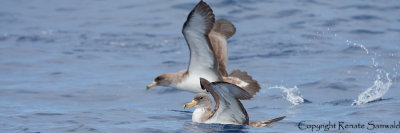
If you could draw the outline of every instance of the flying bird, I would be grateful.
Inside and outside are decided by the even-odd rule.
[[[188,68],[174,73],[167,73],[161,74],[154,79],[153,83],[147,86],[146,90],[156,86],[165,86],[193,92],[205,92],[201,87],[199,81],[200,77],[204,78],[210,81],[222,81],[231,83],[243,88],[247,92],[253,95],[260,90],[260,85],[247,74],[249,73],[238,70],[233,70],[229,75],[226,71],[226,66],[228,61],[227,46],[227,39],[233,36],[236,30],[233,24],[227,20],[223,19],[215,21],[215,17],[211,8],[204,1],[200,1],[189,14],[186,21],[183,26],[182,32],[189,48],[190,52],[190,59]]]
[[[215,104],[214,108],[212,111],[212,101],[209,96],[205,93],[200,93],[196,94],[191,102],[184,105],[184,109],[191,107],[195,107],[192,117],[192,122],[203,123],[213,123],[226,124],[245,125],[249,125],[255,127],[267,126],[274,122],[281,120],[285,118],[285,116],[280,117],[272,119],[261,121],[249,121],[249,117],[245,109],[239,99],[250,99],[253,95],[247,92],[243,89],[236,85],[226,82],[219,81],[211,83],[205,79],[201,78],[200,83],[202,88],[211,93],[212,97],[214,98]]]

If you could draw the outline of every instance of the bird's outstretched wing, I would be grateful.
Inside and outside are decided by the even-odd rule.
[[[219,76],[218,71],[218,64],[217,60],[209,39],[208,35],[213,27],[215,21],[215,17],[211,8],[204,2],[200,1],[189,14],[187,19],[183,27],[182,32],[185,38],[187,43],[190,50],[190,60],[188,70],[189,74],[198,75],[205,75],[209,76],[211,75],[215,76]]]
[[[227,40],[235,34],[236,30],[236,29],[233,24],[229,21],[225,19],[218,19],[214,24],[212,29],[208,35],[209,38],[217,59],[218,63],[218,68],[219,72],[222,76],[227,77],[228,75],[226,68],[228,61],[228,57]]]
[[[242,125],[243,124],[247,125],[249,122],[248,114],[242,104],[238,99],[245,99],[251,97],[251,94],[250,94],[246,91],[235,85],[227,82],[214,82],[210,83],[205,79],[201,78],[200,80],[201,84],[201,87],[211,93],[216,103],[213,111],[206,123],[211,123],[234,124],[238,124]]]

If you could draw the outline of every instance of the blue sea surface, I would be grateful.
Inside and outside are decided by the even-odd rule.
[[[308,132],[317,131],[306,126],[343,122],[350,124],[365,124],[367,127],[369,122],[380,124],[390,124],[400,121],[400,30],[400,1],[396,0],[376,1],[372,0],[325,1],[321,0],[220,0],[216,1],[205,0],[212,8],[217,19],[222,18],[228,19],[236,26],[237,32],[228,42],[229,59],[228,72],[237,69],[247,71],[263,88],[253,99],[242,101],[249,115],[251,121],[255,121],[287,116],[284,120],[275,123],[268,127],[256,127],[228,125],[192,123],[191,116],[193,109],[183,110],[183,105],[192,100],[194,93],[186,92],[167,87],[155,87],[146,92],[145,88],[158,74],[177,71],[187,68],[189,59],[189,51],[181,31],[188,14],[198,1],[172,0],[124,0],[116,1],[94,0],[1,0],[0,4],[0,132],[229,132]],[[400,132],[400,128],[376,128],[371,130],[364,128],[332,128],[328,131],[341,132]]]

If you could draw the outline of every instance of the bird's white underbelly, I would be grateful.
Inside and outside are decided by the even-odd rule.
[[[217,119],[214,117],[215,118],[211,118],[204,122],[205,123],[213,123],[226,124],[241,125],[243,125],[235,121],[230,121],[230,120],[228,117],[227,119],[221,118]]]
[[[206,116],[204,116],[206,112],[206,110],[202,108],[196,108],[193,113],[192,116],[192,120],[193,122],[202,123],[202,119]]]
[[[189,74],[187,78],[185,79],[180,83],[176,85],[177,90],[178,89],[190,91],[198,93],[199,92],[206,92],[206,91],[201,89],[200,82],[200,77],[203,78],[207,79],[208,81],[213,82],[217,80],[219,78],[213,74],[208,74],[202,73],[204,74]]]
[[[225,124],[242,125],[242,124],[237,121],[233,120],[232,119],[229,115],[225,116],[215,117],[215,116],[209,119],[203,117],[208,117],[205,115],[209,115],[207,114],[211,113],[204,108],[196,108],[193,112],[192,116],[192,120],[193,122],[204,123],[214,123]],[[206,121],[202,121],[205,119],[207,119]]]

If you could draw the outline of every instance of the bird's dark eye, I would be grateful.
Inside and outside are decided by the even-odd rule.
[[[157,81],[161,81],[163,78],[164,77],[160,77],[160,76],[155,79],[156,83]]]
[[[200,97],[200,99],[203,99],[203,97]]]

